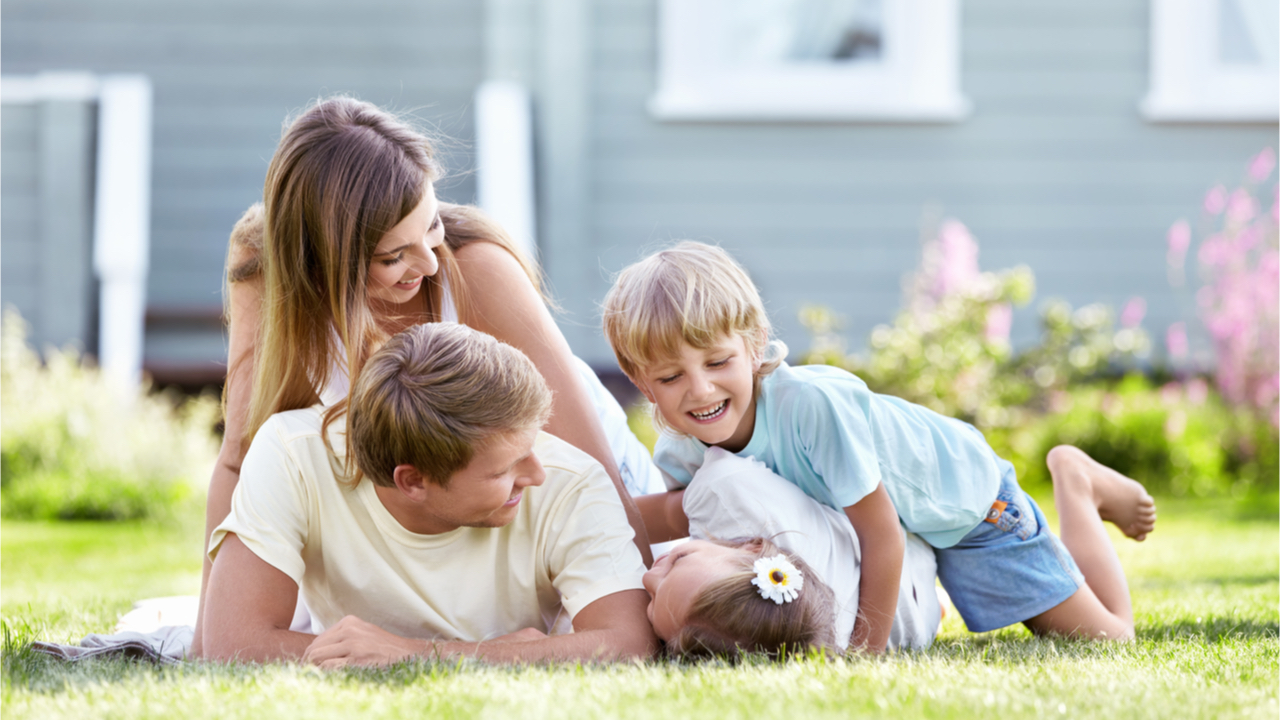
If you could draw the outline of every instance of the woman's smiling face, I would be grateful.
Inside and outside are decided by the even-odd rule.
[[[439,203],[434,194],[434,187],[429,182],[422,202],[409,214],[383,236],[375,249],[369,268],[368,292],[370,299],[396,305],[403,304],[413,299],[421,289],[426,276],[432,276],[438,271],[439,263],[435,251],[444,241],[444,229],[439,213]]]
[[[666,643],[673,639],[686,624],[690,608],[699,594],[709,583],[724,578],[741,568],[734,561],[747,551],[702,540],[689,540],[658,559],[644,576],[643,583],[651,598],[647,613],[656,634]]]

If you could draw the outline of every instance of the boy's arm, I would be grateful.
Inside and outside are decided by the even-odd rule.
[[[415,656],[427,659],[469,656],[500,663],[545,661],[614,660],[652,657],[660,646],[645,616],[649,598],[645,590],[625,590],[602,597],[583,608],[573,619],[573,634],[538,637],[539,633],[528,633],[536,639],[521,640],[519,632],[505,638],[482,642],[442,641],[402,638],[350,615],[316,638],[306,650],[304,659],[325,668],[334,668],[350,665],[384,665]]]
[[[683,508],[683,500],[684,490],[679,490],[641,496],[634,498],[647,530],[650,542],[656,543],[689,537],[689,522]]]
[[[905,543],[896,511],[884,485],[880,482],[874,491],[856,503],[844,509],[858,537],[862,552],[861,576],[858,613],[849,647],[876,653],[883,652],[887,645],[896,609],[905,547]]]
[[[228,533],[220,544],[209,578],[204,613],[204,640],[201,656],[207,659],[253,661],[261,662],[301,657],[315,636],[289,631],[297,600],[298,586],[290,577],[257,556],[234,534]]]

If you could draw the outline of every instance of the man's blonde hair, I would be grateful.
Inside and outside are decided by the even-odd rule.
[[[639,378],[643,369],[680,355],[684,343],[699,349],[709,348],[727,335],[741,335],[749,353],[762,362],[757,378],[769,374],[781,364],[781,357],[765,357],[771,328],[759,293],[743,268],[725,251],[719,247],[691,241],[684,241],[670,248],[659,251],[621,271],[603,302],[604,331],[624,372],[634,379]]]
[[[351,393],[348,423],[348,468],[357,483],[362,474],[381,486],[394,486],[394,470],[397,465],[410,464],[430,481],[444,488],[453,474],[465,467],[484,443],[497,435],[541,427],[551,414],[552,394],[533,364],[522,352],[485,334],[454,322],[416,325],[396,335],[368,359]]]

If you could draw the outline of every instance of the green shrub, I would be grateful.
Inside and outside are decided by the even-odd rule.
[[[1249,411],[1230,407],[1200,379],[1156,388],[1145,375],[1131,374],[1118,383],[1080,386],[1054,397],[1052,412],[1013,432],[988,434],[993,441],[1016,466],[1024,486],[1047,485],[1049,479],[1043,458],[1054,445],[1069,444],[1079,446],[1098,461],[1140,481],[1150,490],[1176,495],[1202,496],[1276,489],[1278,473],[1276,440],[1267,423]]]
[[[1042,411],[1049,395],[1079,381],[1130,366],[1134,358],[1145,353],[1150,345],[1146,333],[1137,325],[1142,314],[1126,310],[1122,328],[1115,329],[1111,308],[1096,303],[1077,309],[1056,298],[1043,304],[1040,314],[1041,335],[1036,345],[1013,352],[1010,342],[1012,307],[1029,304],[1035,293],[1035,275],[1025,266],[998,272],[979,271],[976,242],[960,222],[943,222],[938,239],[926,244],[921,269],[908,279],[904,306],[891,325],[878,325],[871,334],[867,353],[846,354],[834,312],[817,306],[802,308],[799,319],[812,335],[810,349],[802,355],[800,362],[838,365],[860,376],[874,391],[896,396],[971,423],[985,431],[1020,427]]]
[[[1274,492],[1280,481],[1280,441],[1271,419],[1244,406],[1228,404],[1201,379],[1157,387],[1140,373],[1113,379],[1148,350],[1149,338],[1139,326],[1146,305],[1136,298],[1121,314],[1120,329],[1115,329],[1112,309],[1098,304],[1075,309],[1059,299],[1046,302],[1040,313],[1041,334],[1037,343],[1013,353],[1009,343],[1010,306],[1028,303],[1034,292],[1034,277],[1026,267],[995,273],[979,271],[976,242],[958,222],[943,223],[938,239],[926,244],[921,269],[908,280],[906,302],[892,325],[881,325],[872,330],[867,353],[846,355],[834,313],[814,306],[801,311],[800,320],[812,333],[812,343],[802,362],[837,365],[857,374],[876,392],[894,395],[978,426],[998,454],[1012,461],[1026,486],[1048,484],[1045,455],[1055,444],[1076,444],[1101,462],[1139,480],[1154,491],[1180,495]]]
[[[48,349],[44,364],[25,341],[26,325],[15,312],[5,313],[0,344],[0,494],[0,512],[6,517],[41,519],[85,519],[114,520],[168,516],[186,503],[198,500],[197,482],[208,478],[217,450],[213,429],[219,411],[216,399],[204,397],[179,404],[176,397],[145,392],[130,397],[94,368],[84,366],[74,351]]]

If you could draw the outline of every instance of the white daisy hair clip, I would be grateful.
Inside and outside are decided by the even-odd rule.
[[[756,575],[751,581],[763,598],[779,604],[795,600],[803,587],[803,574],[782,553],[771,557],[757,559],[752,567]]]

